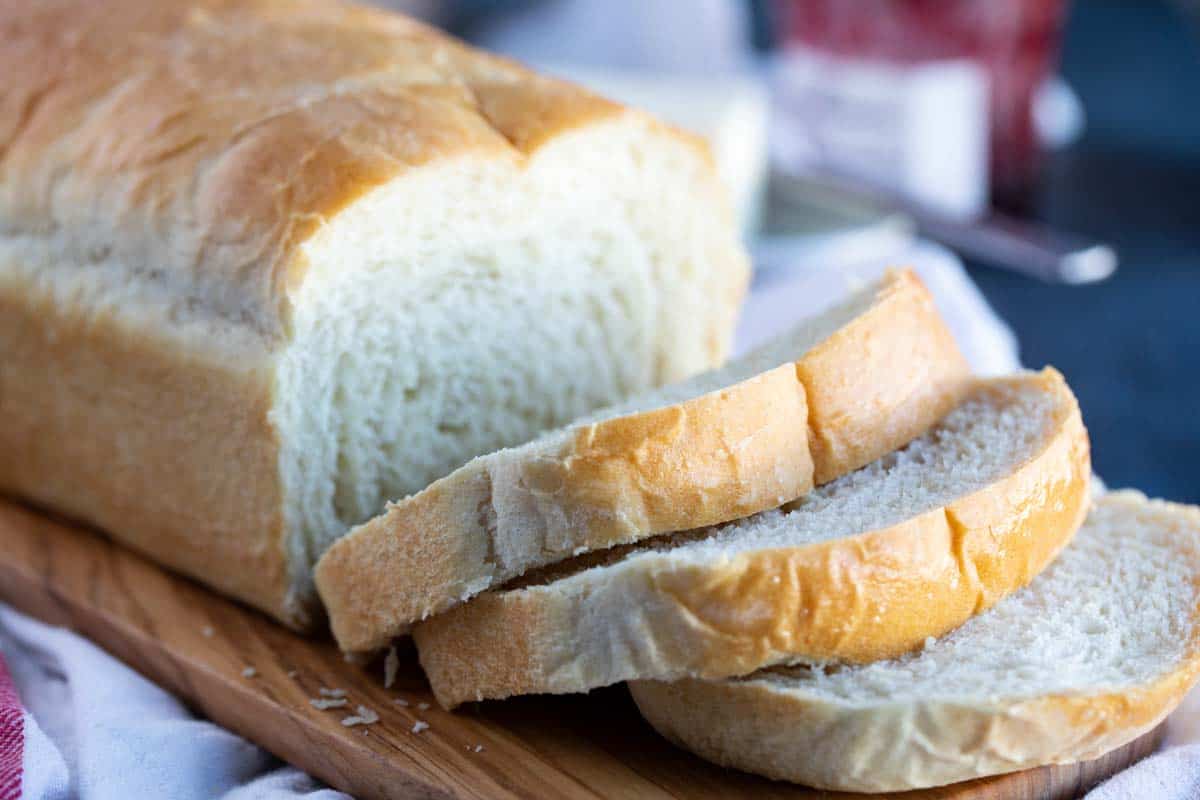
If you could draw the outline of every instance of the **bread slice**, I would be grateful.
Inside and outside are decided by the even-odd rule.
[[[722,681],[637,682],[630,685],[642,713],[665,736],[717,763],[825,789],[878,792],[928,787],[1037,766],[1095,758],[1144,734],[1170,713],[1200,674],[1200,509],[1147,500],[1134,492],[1121,492],[1099,499],[1075,541],[1028,587],[918,652],[893,660],[845,668],[795,667],[769,669],[742,679]]]
[[[897,272],[860,291],[841,304],[725,368],[640,397],[519,447],[480,457],[352,532],[330,549],[317,566],[316,579],[340,647],[353,652],[379,647],[413,623],[535,568],[586,552],[663,533],[724,522],[777,506],[902,445],[923,432],[956,404],[969,384],[968,369],[925,288],[911,272]]]
[[[1084,519],[1090,475],[1089,446],[1075,400],[1059,373],[1051,370],[983,382],[933,430],[901,450],[817,490],[797,503],[716,528],[675,535],[602,554],[522,579],[518,587],[481,596],[413,629],[421,660],[439,701],[450,707],[464,701],[526,693],[582,691],[623,680],[732,677],[796,658],[864,662],[900,654],[954,627],[1026,583],[1058,553]]]

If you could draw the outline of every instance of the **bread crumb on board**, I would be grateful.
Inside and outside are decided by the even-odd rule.
[[[422,701],[417,704],[417,708],[422,711],[429,710],[432,706],[427,702]]]
[[[379,721],[379,715],[371,709],[359,704],[356,710],[356,714],[342,719],[341,724],[346,727],[350,727],[358,725],[370,725]]]
[[[346,695],[346,690],[339,688],[333,688],[321,687],[317,690],[322,697],[331,698],[344,698]]]
[[[201,629],[202,635],[206,638],[212,638],[215,633],[215,629],[210,625],[206,625]]]
[[[401,707],[409,707],[410,704],[408,700],[404,698],[395,698],[392,702],[397,705]]]
[[[419,734],[425,730],[429,729],[430,725],[426,721],[417,720],[414,724],[411,730],[415,734]]]
[[[292,678],[292,679],[296,678],[298,674],[298,670],[290,670],[286,673],[288,678]]]
[[[258,672],[256,668],[252,666],[248,666],[242,670],[242,676],[246,678],[253,678],[257,676]]]
[[[319,710],[326,710],[336,708],[345,707],[349,702],[344,698],[309,698],[310,705]]]
[[[396,648],[393,646],[389,648],[384,660],[384,688],[389,690],[395,682],[399,666],[399,658],[397,654]]]

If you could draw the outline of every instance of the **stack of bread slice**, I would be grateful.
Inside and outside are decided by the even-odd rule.
[[[627,680],[644,715],[665,736],[719,763],[827,789],[886,791],[933,786],[1037,765],[1089,758],[1129,741],[1157,724],[1200,675],[1197,587],[1200,583],[1200,512],[1122,494],[1092,502],[1089,444],[1077,404],[1063,377],[1052,369],[987,380],[972,378],[924,287],[908,272],[897,272],[726,368],[631,401],[524,445],[476,459],[337,541],[317,566],[316,581],[342,649],[367,652],[411,631],[433,690],[443,706],[522,694],[580,692]]]

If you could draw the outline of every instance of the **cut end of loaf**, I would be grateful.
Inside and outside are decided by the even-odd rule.
[[[292,565],[300,596],[311,598],[310,566],[332,540],[381,511],[387,501],[413,494],[477,455],[514,444],[624,396],[712,366],[723,357],[746,275],[745,260],[710,170],[699,152],[636,115],[628,114],[572,132],[545,144],[528,159],[459,159],[433,163],[380,188],[331,219],[305,247],[308,270],[292,297],[292,341],[282,356],[272,419],[279,431]]]

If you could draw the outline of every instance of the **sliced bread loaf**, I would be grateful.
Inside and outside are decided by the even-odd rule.
[[[437,696],[444,705],[517,694],[577,692],[632,678],[730,677],[796,658],[864,662],[901,654],[954,627],[1026,583],[1048,563],[1077,529],[1085,514],[1090,473],[1089,447],[1075,400],[1059,373],[1051,370],[981,383],[935,428],[906,447],[821,488],[794,504],[719,527],[670,536],[561,564],[422,623],[413,630],[421,660]]]
[[[718,365],[724,361],[749,269],[718,175],[701,143],[638,112],[476,50],[414,20],[347,2],[320,0],[57,0],[0,3],[0,491],[88,522],[141,553],[303,628],[321,619],[310,570],[332,540],[478,455],[520,442],[612,402]]]
[[[722,681],[636,682],[630,685],[642,713],[665,736],[718,763],[826,789],[860,791],[898,791],[938,785],[1049,764],[1091,759],[1135,739],[1165,718],[1200,675],[1200,509],[1149,501],[1128,491],[1099,499],[1080,533],[1057,561],[1028,587],[911,656],[845,668],[793,667],[766,670],[743,679]]]
[[[727,367],[617,406],[519,447],[480,457],[419,493],[396,504],[333,545],[318,564],[315,579],[341,648],[359,652],[379,647],[417,621],[535,568],[589,551],[672,531],[711,525],[779,506],[904,444],[924,432],[960,400],[969,383],[968,370],[926,289],[910,272],[897,272],[854,294],[847,301]]]

